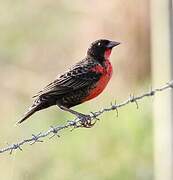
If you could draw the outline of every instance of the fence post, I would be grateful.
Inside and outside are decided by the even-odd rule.
[[[151,44],[152,69],[152,78],[154,86],[173,79],[173,51],[171,46],[173,42],[170,42],[173,40],[172,33],[173,33],[172,28],[172,0],[151,0]],[[154,172],[155,180],[173,180],[173,98],[171,91],[165,94],[157,95],[154,100],[153,110],[154,120]]]

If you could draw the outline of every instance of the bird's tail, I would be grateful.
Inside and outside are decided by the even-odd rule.
[[[27,119],[33,114],[37,111],[38,111],[38,106],[33,106],[32,108],[32,105],[29,109],[17,123],[20,124]]]
[[[44,100],[44,101],[39,98],[37,98],[33,103],[33,104],[23,116],[18,122],[18,124],[20,124],[27,119],[36,112],[47,107],[48,107],[47,101]]]
[[[18,122],[18,124],[20,124],[27,119],[36,112],[40,110],[44,109],[56,104],[56,101],[49,101],[48,99],[44,98],[44,99],[40,97],[38,97],[33,103],[33,104],[29,109]]]

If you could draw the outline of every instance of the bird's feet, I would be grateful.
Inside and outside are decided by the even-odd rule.
[[[89,115],[82,114],[78,115],[78,117],[80,120],[82,127],[89,128],[93,127],[93,125],[97,122],[92,122],[91,116]]]
[[[63,106],[59,106],[62,110],[67,111],[72,114],[76,116],[80,121],[79,123],[81,124],[79,126],[77,125],[76,127],[80,127],[91,128],[96,122],[97,121],[93,122],[92,123],[92,119],[90,115],[86,115],[73,110]],[[96,116],[95,119],[97,119]]]

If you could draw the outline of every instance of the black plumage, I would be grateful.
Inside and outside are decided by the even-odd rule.
[[[102,39],[92,43],[89,49],[88,49],[86,58],[79,62],[69,70],[57,78],[49,84],[34,96],[35,99],[32,105],[29,109],[24,115],[19,122],[20,123],[27,119],[30,116],[37,111],[47,108],[54,105],[58,105],[62,109],[70,112],[78,116],[82,114],[70,109],[69,108],[79,104],[83,102],[83,99],[89,96],[91,90],[96,86],[103,74],[100,72],[93,69],[98,66],[102,68],[106,68],[104,63],[105,61],[104,52],[105,54],[106,49],[111,49],[115,46],[119,44],[119,43],[112,41]]]

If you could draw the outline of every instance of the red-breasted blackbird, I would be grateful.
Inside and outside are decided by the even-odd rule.
[[[92,43],[88,50],[85,58],[59,77],[49,84],[34,96],[32,97],[36,98],[31,106],[18,123],[21,123],[29,117],[34,113],[40,110],[47,108],[51,106],[56,105],[63,110],[67,111],[75,115],[83,120],[89,119],[89,116],[75,111],[69,108],[77,105],[96,97],[103,91],[110,79],[112,75],[112,67],[109,58],[113,47],[114,47],[120,44],[119,42],[112,41],[104,39],[100,39]],[[83,123],[88,127],[87,123]]]

